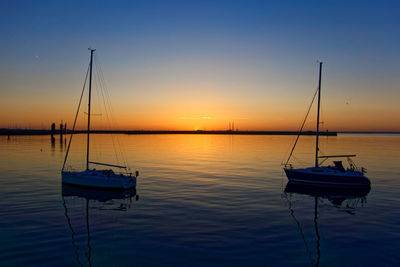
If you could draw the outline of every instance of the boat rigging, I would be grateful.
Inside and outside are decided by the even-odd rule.
[[[299,133],[292,148],[288,158],[284,166],[284,170],[290,182],[305,184],[316,184],[328,186],[340,186],[363,187],[370,187],[370,180],[365,176],[366,170],[365,168],[357,168],[351,158],[357,156],[353,154],[347,155],[339,155],[321,156],[319,155],[320,115],[321,89],[322,62],[319,62],[319,73],[318,86],[317,90],[314,94],[312,101],[307,111],[306,116],[302,123]],[[315,162],[314,167],[302,168],[294,168],[289,162],[292,156],[300,135],[303,129],[313,103],[317,95],[318,97],[317,118],[316,129],[315,152]],[[349,163],[349,168],[345,169],[341,161],[334,161],[334,166],[321,166],[321,164],[330,158],[339,158],[341,157],[346,157]]]
[[[89,48],[90,52],[90,61],[88,71],[87,70],[84,84],[80,98],[70,138],[61,172],[62,176],[62,182],[68,184],[80,186],[114,189],[123,189],[132,188],[136,186],[137,177],[139,174],[137,170],[134,175],[131,173],[116,173],[111,169],[102,169],[98,170],[94,168],[90,169],[90,165],[97,165],[104,166],[126,170],[127,172],[128,167],[123,165],[104,163],[90,160],[90,147],[91,125],[91,115],[92,82],[93,72],[94,52],[97,50]],[[66,163],[70,149],[72,138],[75,132],[76,123],[85,89],[88,76],[89,76],[88,101],[87,119],[86,156],[86,167],[84,171],[78,171],[66,170]]]

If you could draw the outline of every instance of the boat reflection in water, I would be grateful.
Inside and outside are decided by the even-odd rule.
[[[318,210],[319,204],[323,202],[326,198],[333,206],[346,212],[352,215],[354,215],[357,208],[367,202],[366,201],[366,197],[370,191],[370,186],[357,188],[335,187],[324,187],[313,185],[292,183],[288,182],[282,195],[288,202],[290,214],[293,218],[297,225],[300,233],[313,266],[319,266],[321,257],[320,244],[320,237],[318,221]],[[314,198],[314,216],[313,220],[316,239],[316,255],[314,257],[306,240],[302,225],[295,215],[294,206],[296,195],[307,195]]]
[[[136,194],[136,190],[135,188],[124,191],[112,191],[108,190],[79,187],[66,184],[62,184],[62,198],[64,209],[64,213],[71,232],[72,245],[74,248],[75,257],[78,265],[83,266],[83,263],[79,254],[79,246],[76,237],[77,233],[74,229],[72,219],[77,219],[68,209],[68,202],[78,198],[79,199],[84,199],[86,203],[85,210],[85,218],[87,241],[86,245],[88,251],[84,254],[87,259],[88,265],[92,267],[91,255],[92,257],[91,237],[89,218],[90,219],[89,209],[95,209],[103,211],[105,210],[126,212],[132,205],[133,200],[137,201],[140,197]]]

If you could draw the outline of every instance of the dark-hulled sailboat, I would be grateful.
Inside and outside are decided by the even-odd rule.
[[[366,172],[365,168],[358,168],[351,159],[357,155],[341,155],[319,156],[319,135],[320,113],[321,78],[322,66],[322,62],[319,62],[319,80],[317,92],[318,94],[317,120],[316,131],[315,165],[313,167],[303,168],[293,168],[292,164],[289,163],[291,157],[305,123],[306,119],[304,119],[301,129],[289,156],[284,166],[284,170],[290,182],[302,184],[310,184],[326,186],[364,187],[370,187],[370,180],[364,175]],[[342,161],[334,161],[334,166],[320,166],[323,162],[331,158],[347,158],[349,163],[349,168],[344,168]],[[312,104],[311,104],[306,115],[308,115]],[[313,100],[314,102],[315,94]]]

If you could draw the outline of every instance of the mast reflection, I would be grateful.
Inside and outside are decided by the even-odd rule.
[[[67,201],[69,199],[75,199],[77,198],[84,199],[86,203],[85,208],[85,220],[87,236],[87,253],[83,253],[87,259],[88,266],[92,266],[92,258],[91,236],[89,218],[90,218],[89,209],[111,210],[116,211],[126,211],[132,206],[132,202],[135,198],[136,202],[139,198],[136,194],[136,189],[132,189],[124,191],[114,191],[98,189],[85,188],[62,184],[62,198],[64,210],[64,214],[66,218],[68,226],[71,232],[71,237],[72,245],[74,248],[74,252],[76,260],[79,266],[84,266],[79,255],[79,247],[76,241],[76,233],[74,230],[68,208]],[[97,207],[90,207],[91,204],[97,203]]]
[[[297,184],[288,182],[284,190],[283,198],[285,198],[288,202],[289,210],[292,217],[296,223],[307,251],[309,257],[313,266],[319,266],[321,257],[320,242],[321,241],[318,222],[319,215],[318,210],[319,204],[323,199],[327,199],[333,206],[346,212],[354,216],[357,207],[366,203],[366,197],[370,191],[370,186],[357,188],[335,187],[325,187],[310,185]],[[302,226],[300,222],[295,216],[294,203],[294,198],[296,194],[301,195],[307,195],[314,198],[314,216],[313,220],[316,239],[316,257],[313,257],[313,254],[306,240]]]

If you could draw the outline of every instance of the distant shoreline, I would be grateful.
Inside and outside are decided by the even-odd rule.
[[[217,131],[207,131],[203,130],[191,131],[187,131],[147,130],[94,130],[90,133],[97,134],[127,134],[131,135],[140,134],[199,134],[232,135],[298,135],[298,131],[231,131],[227,130]],[[11,129],[0,129],[0,135],[51,135],[51,130],[45,130]],[[337,136],[337,132],[329,132],[320,132],[320,136]],[[300,134],[303,135],[314,135],[317,134],[313,131],[305,131]],[[52,134],[56,135],[60,135],[59,130],[57,130]],[[87,133],[83,130],[79,130],[74,133]],[[67,135],[72,131],[67,130]]]
[[[400,134],[400,132],[392,132],[388,131],[388,132],[383,131],[381,132],[365,131],[342,131],[337,133],[342,134]]]
[[[130,135],[151,134],[203,134],[226,135],[298,135],[298,131],[232,131],[226,130],[208,131],[204,130],[190,131],[183,131],[161,130],[94,130],[90,133],[97,134],[126,134]],[[11,135],[9,136],[18,135],[51,135],[51,130],[35,129],[0,129],[0,136]],[[366,131],[362,132],[352,131],[343,131],[339,132],[333,131],[329,132],[325,131],[320,133],[321,136],[336,136],[339,134],[400,134],[400,132],[372,132]],[[311,136],[317,133],[313,131],[305,131],[300,134],[302,135]],[[82,130],[78,130],[74,132],[79,134],[86,133],[86,131]],[[59,130],[57,130],[52,134],[59,135]],[[71,131],[67,129],[67,134],[71,134]]]

